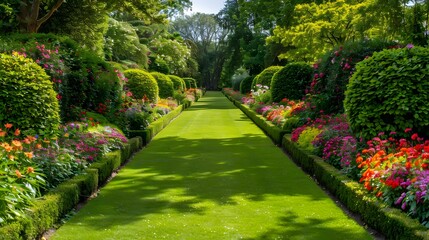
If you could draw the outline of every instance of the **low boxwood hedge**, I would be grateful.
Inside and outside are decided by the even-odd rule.
[[[144,130],[137,130],[129,131],[129,137],[134,137],[138,136],[142,138],[143,140],[143,144],[144,146],[148,144],[153,138],[174,119],[185,109],[191,105],[189,104],[185,104],[187,105],[181,105],[161,118],[153,122]]]
[[[129,143],[125,145],[124,149],[111,152],[105,155],[101,160],[94,163],[87,168],[84,173],[73,178],[63,183],[36,201],[29,211],[28,217],[7,225],[0,227],[0,240],[11,240],[38,239],[44,232],[53,227],[56,222],[75,207],[80,201],[84,200],[90,196],[103,184],[119,166],[135,152],[140,149],[142,145],[142,141],[140,137],[129,139]]]
[[[259,115],[253,111],[247,106],[235,100],[230,96],[226,95],[227,98],[234,103],[234,105],[240,109],[244,113],[264,131],[272,140],[276,145],[280,145],[282,142],[282,136],[288,132],[278,127],[272,123],[268,121],[266,121],[264,117],[260,115]]]

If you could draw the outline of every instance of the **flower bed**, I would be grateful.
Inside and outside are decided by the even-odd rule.
[[[82,174],[78,175],[67,181],[62,183],[35,201],[27,213],[27,216],[4,226],[0,227],[0,233],[1,239],[35,239],[55,224],[61,218],[75,207],[79,201],[85,199],[98,189],[97,188],[103,184],[112,173],[116,169],[128,159],[132,153],[141,148],[141,138],[134,138],[124,145],[123,149],[111,152],[101,157],[99,161],[86,168]]]
[[[300,166],[335,196],[351,211],[359,214],[364,222],[373,228],[379,231],[389,239],[429,239],[429,231],[416,220],[411,218],[406,214],[398,209],[389,207],[387,204],[381,202],[374,196],[369,195],[363,185],[347,177],[339,170],[335,168],[324,160],[316,156],[311,155],[298,147],[291,139],[291,135],[284,135],[282,145],[286,152],[291,156],[292,160]]]
[[[282,147],[302,169],[314,177],[344,204],[351,211],[360,215],[363,221],[389,238],[412,239],[429,239],[429,231],[416,220],[409,217],[418,214],[417,218],[425,218],[421,222],[425,225],[426,202],[425,193],[427,184],[426,180],[427,172],[425,145],[429,152],[429,141],[425,142],[415,134],[411,137],[413,141],[421,141],[417,146],[406,140],[394,140],[391,136],[387,136],[385,140],[380,140],[383,134],[369,142],[368,148],[359,155],[358,153],[364,144],[352,135],[344,115],[333,116],[323,115],[322,116],[295,129],[291,135],[285,134],[282,139]],[[237,101],[240,96],[236,93],[229,95],[225,93],[234,104],[241,109],[262,129],[269,135],[267,129],[277,128],[265,119]],[[408,214],[400,210],[403,205]],[[407,169],[407,162],[409,168],[407,172],[399,169]],[[392,161],[404,163],[395,165]],[[361,183],[357,181],[362,173]],[[389,162],[385,160],[397,156]],[[386,168],[390,163],[393,168]],[[389,140],[391,144],[385,145]],[[318,154],[319,157],[311,154]],[[379,162],[383,159],[383,164]],[[366,187],[362,184],[366,182]]]

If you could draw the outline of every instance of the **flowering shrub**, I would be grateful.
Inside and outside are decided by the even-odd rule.
[[[38,145],[36,138],[31,136],[22,137],[19,129],[12,130],[13,125],[8,123],[4,125],[5,129],[0,128],[0,225],[11,221],[24,214],[24,211],[32,204],[32,200],[40,194],[40,189],[45,183],[44,176],[36,166],[33,160],[34,154],[33,152]],[[18,138],[23,138],[23,140],[18,140]]]
[[[372,139],[367,142],[367,148],[363,150],[356,159],[362,175],[360,182],[363,182],[366,189],[377,197],[384,200],[388,204],[400,208],[411,216],[419,219],[422,224],[429,228],[429,196],[427,191],[429,182],[429,141],[425,141],[416,134],[412,135],[410,140],[404,139],[397,140],[390,136],[381,135]],[[390,135],[396,135],[393,131]],[[407,128],[406,132],[412,131]]]
[[[366,58],[371,56],[375,52],[380,51],[386,48],[390,48],[395,47],[396,43],[383,40],[363,40],[361,41],[357,41],[349,42],[326,53],[317,63],[313,65],[315,72],[309,93],[312,95],[311,102],[316,107],[315,111],[318,112],[321,110],[328,114],[335,114],[343,112],[343,107],[344,93],[350,77],[354,73],[356,64]]]

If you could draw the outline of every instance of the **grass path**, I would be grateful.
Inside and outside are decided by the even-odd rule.
[[[243,239],[371,239],[370,235],[360,226],[344,214],[324,192],[306,175],[289,160],[241,111],[237,109],[220,92],[208,92],[204,98],[183,113],[156,137],[147,148],[137,154],[132,160],[100,193],[54,234],[50,239],[98,239]]]

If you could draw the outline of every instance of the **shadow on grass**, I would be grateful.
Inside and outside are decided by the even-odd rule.
[[[313,239],[327,239],[326,236],[343,236],[348,236],[350,229],[343,227],[329,225],[334,219],[335,214],[317,218],[307,217],[305,214],[318,212],[313,206],[323,207],[325,203],[330,201],[329,197],[320,190],[314,182],[290,161],[286,157],[264,134],[242,134],[233,138],[210,139],[206,136],[188,138],[184,136],[159,136],[152,141],[148,147],[136,155],[128,165],[105,187],[101,191],[98,197],[92,200],[71,221],[77,225],[82,225],[100,232],[120,225],[128,230],[149,229],[172,216],[187,216],[191,215],[202,216],[211,216],[224,207],[237,207],[231,213],[237,221],[247,221],[240,218],[241,211],[248,215],[254,213],[255,207],[267,212],[268,218],[272,213],[276,221],[269,227],[261,228],[264,223],[255,216],[252,223],[246,222],[250,228],[260,229],[254,239],[288,239],[288,236],[297,237],[309,235]],[[200,111],[216,109],[236,109],[232,104],[217,93],[208,92],[205,98],[185,111]],[[207,135],[217,131],[217,127],[206,126],[203,132]],[[232,121],[250,121],[244,114],[240,113]],[[195,221],[185,223],[191,225],[201,225]],[[228,127],[245,126],[242,123]],[[139,226],[142,224],[151,224],[151,227]],[[226,216],[214,214],[218,219]],[[207,116],[205,112],[199,116]],[[314,230],[307,233],[308,228]],[[286,202],[293,206],[286,206]],[[297,217],[301,221],[294,221]],[[224,231],[219,228],[218,232]],[[284,210],[294,208],[290,211]]]
[[[275,239],[297,239],[318,240],[325,239],[336,240],[334,239],[342,240],[346,236],[348,240],[355,239],[367,239],[368,236],[362,233],[354,232],[341,227],[342,226],[334,227],[325,225],[329,224],[337,220],[334,218],[328,218],[322,219],[311,217],[306,218],[304,222],[299,222],[295,220],[300,217],[295,213],[291,211],[287,211],[279,220],[278,228],[272,229],[268,229],[263,233],[256,237],[250,238],[244,238],[244,240],[252,240]]]
[[[230,139],[188,139],[177,137],[169,137],[157,139],[151,143],[149,148],[139,153],[101,192],[99,197],[93,200],[84,210],[84,214],[92,217],[85,218],[85,224],[99,230],[118,223],[120,217],[120,224],[131,224],[144,218],[149,215],[169,212],[188,213],[203,215],[211,207],[200,203],[209,202],[216,205],[236,205],[237,196],[251,202],[263,201],[270,196],[305,196],[313,201],[326,200],[328,197],[320,191],[315,191],[316,186],[274,146],[267,148],[266,137],[259,135],[249,135],[245,137]],[[281,219],[286,224],[290,224],[292,216]]]

